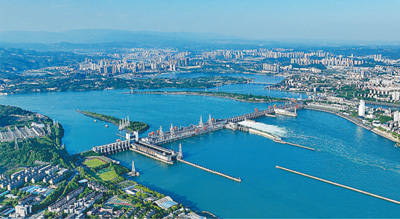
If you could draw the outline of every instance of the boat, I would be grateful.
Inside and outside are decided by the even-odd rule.
[[[107,124],[105,124],[105,127],[108,128],[110,126]]]
[[[94,122],[97,122],[96,118],[95,120],[94,118]]]

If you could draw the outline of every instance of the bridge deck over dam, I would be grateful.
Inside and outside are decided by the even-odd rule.
[[[263,110],[257,110],[257,109],[253,112],[237,116],[232,117],[225,119],[217,119],[211,118],[211,114],[206,124],[205,122],[204,124],[201,117],[198,125],[192,125],[184,127],[178,128],[176,125],[175,128],[172,124],[168,131],[163,131],[161,126],[157,132],[152,132],[146,137],[139,138],[138,133],[134,133],[135,138],[132,142],[132,136],[127,134],[126,140],[108,144],[104,145],[98,146],[93,147],[92,150],[103,154],[110,154],[130,149],[132,149],[132,143],[136,142],[141,147],[146,147],[151,149],[158,153],[172,155],[174,151],[160,146],[160,145],[183,139],[208,133],[222,129],[229,123],[235,123],[243,121],[247,119],[253,119],[257,118],[270,114],[274,113],[274,108],[270,107],[269,109]],[[275,107],[281,109],[286,109],[295,107],[295,104],[289,104]]]

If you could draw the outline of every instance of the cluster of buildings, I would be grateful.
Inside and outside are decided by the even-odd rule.
[[[66,196],[49,206],[48,207],[48,211],[54,213],[63,213],[68,215],[67,219],[68,218],[85,218],[85,211],[93,206],[94,203],[104,197],[102,192],[91,191],[90,193],[84,195],[83,197],[79,198],[79,195],[83,192],[85,188],[81,186],[76,189],[68,193]]]
[[[371,124],[373,126],[381,129],[381,131],[385,131],[388,133],[395,133],[399,135],[400,137],[400,112],[398,111],[394,111],[390,108],[384,108],[380,107],[378,108],[366,107],[365,102],[364,100],[360,100],[358,107],[358,116],[362,118],[369,119],[374,119]],[[388,119],[384,122],[377,120],[377,117],[373,114],[376,112],[380,112],[380,115],[391,119]]]
[[[208,69],[208,67],[217,65],[232,68],[232,64],[240,64],[241,70],[245,69],[250,70],[259,70],[267,72],[276,73],[283,71],[301,70],[306,71],[310,70],[309,68],[293,68],[292,65],[308,66],[309,65],[318,64],[333,68],[338,67],[344,67],[363,66],[368,63],[373,62],[379,62],[381,63],[390,62],[390,59],[382,58],[382,54],[368,55],[370,56],[339,55],[321,50],[313,51],[296,51],[293,49],[284,49],[280,48],[270,49],[263,48],[255,49],[228,49],[208,50],[192,52],[193,51],[179,51],[175,49],[155,49],[134,48],[130,49],[123,49],[117,53],[106,53],[102,55],[109,58],[95,59],[87,59],[79,65],[78,71],[96,73],[108,75],[115,75],[127,73],[143,73],[150,72],[154,73],[161,72],[172,72],[180,70],[189,70],[193,68],[203,68]],[[317,68],[311,69],[318,72]]]
[[[306,56],[302,58],[292,58],[290,61],[291,64],[307,65],[316,64],[321,64],[327,66],[353,66],[360,65],[364,64],[364,60],[358,60],[351,57],[344,57],[340,56],[336,57],[328,57],[321,59],[313,59],[312,57]]]
[[[281,70],[281,68],[279,64],[270,64],[264,63],[262,68],[263,70],[264,71],[276,73],[279,73]]]
[[[131,49],[125,49],[119,53],[107,54],[110,58],[105,58],[98,60],[87,59],[83,62],[79,64],[79,71],[92,72],[104,74],[114,74],[148,72],[171,72],[176,71],[178,67],[195,66],[201,65],[201,62],[191,62],[189,55],[190,53],[186,51],[182,52],[172,49],[152,49],[135,48]]]
[[[25,125],[26,126],[20,127],[14,126],[13,128],[9,126],[6,131],[0,131],[0,142],[5,142],[14,141],[20,139],[22,139],[40,137],[51,133],[51,129],[50,124],[46,124],[48,125],[46,127],[45,124],[32,122],[29,128]]]
[[[57,166],[47,165],[42,166],[38,166],[26,168],[17,172],[13,173],[9,178],[4,175],[1,175],[0,182],[0,188],[8,190],[3,193],[7,193],[14,190],[18,190],[26,194],[23,198],[19,199],[17,204],[14,208],[10,207],[1,213],[4,214],[3,215],[20,218],[28,217],[32,212],[32,206],[36,205],[40,203],[54,190],[50,188],[56,186],[56,184],[65,179],[67,174],[68,170]],[[13,199],[19,198],[18,197],[8,193],[7,197]],[[24,185],[28,185],[24,187]]]
[[[360,99],[364,99],[387,102],[396,102],[400,101],[400,66],[381,66],[377,65],[373,67],[363,67],[351,66],[336,68],[327,68],[332,72],[325,74],[320,74],[311,70],[305,71],[293,72],[287,76],[283,82],[273,87],[276,88],[291,91],[297,91],[306,92],[310,95],[327,96],[349,96],[356,97]]]
[[[69,170],[64,168],[59,168],[58,166],[47,165],[43,166],[29,167],[12,174],[8,179],[4,174],[0,181],[0,188],[4,188],[10,191],[14,189],[18,189],[27,183],[34,183],[32,184],[43,182],[52,185],[56,184],[61,181],[65,179],[66,174]]]
[[[90,210],[87,213],[88,216],[103,218],[118,218],[122,217],[125,213],[125,212],[123,209],[117,210],[111,207],[95,207]],[[133,213],[136,208],[134,208],[132,209],[127,211],[126,214],[127,218],[129,218]]]

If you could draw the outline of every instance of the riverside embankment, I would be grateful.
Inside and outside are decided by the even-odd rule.
[[[372,132],[380,136],[390,140],[396,143],[400,143],[400,140],[394,137],[393,136],[391,133],[384,131],[364,123],[363,122],[362,120],[342,113],[337,111],[331,110],[325,108],[321,108],[313,106],[305,105],[304,108],[306,109],[320,111],[330,113],[336,115],[349,121],[355,124]]]
[[[288,101],[290,99],[286,98],[281,98],[258,95],[244,94],[237,93],[219,92],[194,91],[134,91],[132,92],[127,92],[124,94],[151,94],[172,95],[183,95],[202,96],[206,96],[222,98],[229,99],[237,101],[255,103],[267,103],[284,101]]]

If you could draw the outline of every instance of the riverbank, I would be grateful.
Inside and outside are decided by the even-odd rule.
[[[278,98],[267,96],[256,95],[244,94],[237,93],[219,92],[194,91],[133,91],[135,92],[130,92],[125,94],[151,94],[172,95],[183,95],[204,96],[208,96],[229,99],[242,102],[259,103],[267,103],[283,101],[287,101],[290,99],[286,98]]]
[[[320,111],[329,113],[334,114],[347,120],[355,124],[368,130],[372,130],[374,128],[368,125],[363,123],[362,120],[346,115],[338,111],[331,110],[324,108],[314,107],[316,106],[305,105],[304,108],[306,109]]]
[[[312,106],[306,105],[303,107],[306,109],[312,110],[325,112],[330,113],[345,119],[355,124],[356,125],[366,129],[380,136],[390,140],[398,144],[399,142],[400,144],[400,140],[392,136],[393,135],[387,132],[383,131],[382,131],[369,125],[363,123],[362,120],[349,116],[337,111],[326,109],[324,107],[324,109]]]
[[[79,92],[83,91],[104,90],[133,89],[150,89],[173,88],[181,89],[196,88],[202,89],[205,88],[212,88],[224,85],[239,84],[245,84],[250,80],[243,78],[221,76],[186,78],[179,78],[175,79],[169,78],[138,78],[127,80],[115,77],[111,78],[105,77],[90,77],[81,79],[71,78],[48,78],[44,81],[40,78],[16,79],[8,83],[13,85],[11,86],[6,86],[1,93],[2,95],[21,94],[34,93],[57,92],[74,91]]]
[[[375,105],[387,106],[392,107],[400,108],[400,104],[394,103],[383,102],[373,101],[365,100],[365,102],[366,104]]]
[[[370,131],[375,132],[373,133],[377,134],[390,140],[392,140],[392,141],[397,143],[396,145],[397,147],[400,142],[400,140],[399,139],[394,137],[391,133],[381,130],[377,128],[375,128]]]
[[[91,118],[100,120],[102,121],[111,123],[117,126],[118,126],[120,121],[122,121],[121,119],[111,116],[88,111],[75,110],[78,112],[82,114]],[[149,129],[149,125],[143,122],[134,121],[130,121],[130,125],[125,128],[129,130],[130,131],[137,131],[140,133],[144,132]]]

